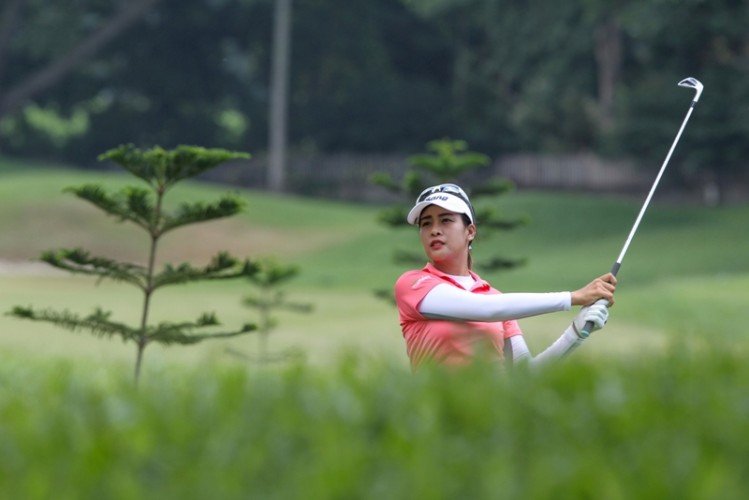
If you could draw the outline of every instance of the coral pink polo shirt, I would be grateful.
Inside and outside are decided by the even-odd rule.
[[[395,295],[402,330],[411,364],[414,368],[429,359],[446,364],[466,364],[481,352],[488,351],[502,360],[504,339],[517,335],[522,335],[522,331],[515,320],[499,322],[479,322],[430,319],[423,316],[418,309],[419,304],[434,287],[440,284],[447,284],[463,289],[458,283],[429,263],[423,269],[409,271],[400,276],[395,285]],[[475,282],[470,292],[480,294],[501,294],[476,274],[471,272]]]

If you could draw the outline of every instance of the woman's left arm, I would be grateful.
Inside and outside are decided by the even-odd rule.
[[[506,339],[504,344],[506,352],[508,349],[513,363],[529,362],[531,366],[543,365],[552,360],[560,359],[566,356],[579,346],[585,339],[578,334],[587,321],[593,321],[593,331],[600,329],[604,326],[608,318],[608,308],[602,304],[593,304],[593,305],[582,308],[572,323],[562,334],[558,339],[537,356],[533,357],[522,335],[513,336]]]

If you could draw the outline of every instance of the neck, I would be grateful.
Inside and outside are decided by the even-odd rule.
[[[467,259],[464,259],[460,265],[458,262],[450,261],[432,262],[433,266],[440,271],[446,274],[457,276],[466,276],[470,275],[469,270],[467,264]]]

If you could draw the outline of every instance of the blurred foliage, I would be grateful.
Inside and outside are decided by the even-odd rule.
[[[274,360],[287,360],[299,354],[293,349],[288,352],[270,353],[268,346],[269,337],[278,325],[277,313],[282,310],[300,313],[310,313],[313,308],[311,304],[307,303],[294,302],[287,299],[283,286],[295,277],[299,272],[299,268],[294,265],[283,265],[273,259],[266,258],[257,261],[257,272],[248,277],[249,282],[257,288],[254,292],[244,297],[243,305],[257,311],[259,318],[257,325],[257,335],[259,339],[258,356],[254,359],[262,364]]]
[[[290,137],[293,147],[316,151],[416,151],[430,138],[447,136],[460,137],[492,156],[514,151],[559,152],[591,151],[651,164],[662,159],[692,96],[675,84],[690,75],[703,81],[706,91],[684,138],[690,142],[689,154],[674,159],[684,178],[708,170],[720,176],[746,171],[749,91],[744,82],[749,72],[749,3],[730,0],[639,0],[628,2],[589,0],[576,2],[484,0],[298,0],[294,2],[290,102]],[[0,120],[0,149],[5,153],[89,163],[96,153],[124,140],[138,144],[209,143],[218,147],[264,150],[267,134],[269,63],[273,0],[161,0],[124,33],[54,87],[36,95],[23,109]],[[32,72],[59,59],[128,2],[13,0],[5,3],[0,15],[21,2],[15,22],[0,30],[0,88],[7,90]]]
[[[84,364],[43,363],[6,357],[0,365],[0,414],[3,418],[0,488],[8,498],[248,498],[486,498],[621,498],[740,499],[749,488],[747,420],[749,413],[749,366],[734,346],[689,349],[682,347],[663,354],[648,353],[639,359],[587,359],[579,351],[563,363],[535,373],[501,371],[497,365],[478,365],[462,370],[423,370],[414,374],[394,364],[351,357],[321,369],[301,365],[275,370],[256,371],[220,366],[164,369],[165,383],[144,383],[137,392],[120,372],[101,373]]]

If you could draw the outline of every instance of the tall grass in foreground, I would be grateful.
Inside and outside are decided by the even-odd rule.
[[[62,363],[29,366],[8,358],[0,366],[0,492],[4,498],[121,498],[532,498],[740,498],[749,488],[749,367],[741,356],[727,351],[700,353],[686,351],[605,365],[575,359],[539,372],[499,373],[496,366],[476,366],[464,371],[425,371],[414,374],[384,363],[348,358],[328,370],[299,366],[277,371],[249,372],[241,369],[189,370],[180,368],[152,377],[136,391],[125,368],[106,372]]]

